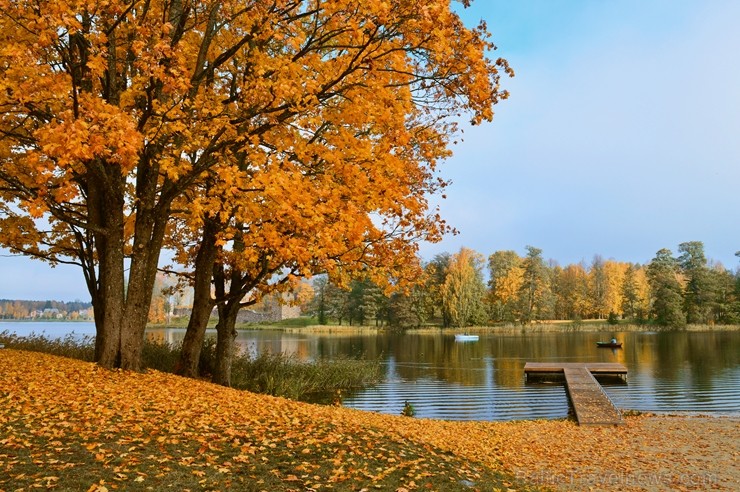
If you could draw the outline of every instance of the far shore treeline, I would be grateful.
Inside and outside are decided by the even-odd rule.
[[[53,320],[82,320],[91,321],[93,317],[92,303],[78,300],[69,302],[53,300],[22,300],[0,299],[0,319],[30,319],[42,321]]]
[[[424,273],[418,284],[409,290],[386,295],[371,280],[355,280],[344,290],[322,278],[314,280],[315,296],[312,309],[321,324],[332,322],[361,325],[372,324],[406,328],[428,325],[463,327],[510,323],[526,324],[548,320],[580,321],[590,319],[607,320],[615,324],[624,321],[675,328],[680,328],[688,324],[723,325],[740,323],[740,269],[731,270],[706,258],[702,241],[680,243],[677,256],[668,249],[662,249],[645,265],[604,259],[598,255],[590,262],[560,266],[554,260],[545,261],[540,249],[527,245],[524,257],[512,250],[495,252],[487,257],[464,247],[456,254],[440,253],[424,266]],[[483,277],[487,267],[488,283]]]
[[[594,256],[590,263],[584,262],[562,266],[554,260],[544,260],[542,250],[528,245],[524,256],[510,250],[493,252],[487,259],[481,254],[465,247],[455,254],[441,253],[423,265],[423,274],[412,288],[387,293],[371,279],[356,279],[342,287],[322,276],[315,277],[311,284],[303,283],[291,294],[265,300],[261,304],[273,305],[280,300],[299,304],[301,313],[318,324],[365,325],[405,329],[426,326],[459,327],[505,324],[528,324],[554,320],[561,321],[606,320],[614,324],[625,322],[679,328],[687,324],[718,325],[740,324],[740,268],[730,269],[705,257],[702,242],[694,241],[679,244],[677,256],[668,249],[662,249],[645,265]],[[73,320],[92,320],[92,305],[88,302],[0,300],[0,319]],[[174,284],[162,275],[155,285],[149,320],[154,325],[180,325],[189,318],[192,307],[192,294],[188,289],[177,291]]]

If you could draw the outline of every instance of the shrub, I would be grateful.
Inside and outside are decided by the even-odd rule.
[[[302,362],[293,354],[262,352],[256,356],[242,355],[235,358],[232,368],[232,385],[237,388],[255,392],[298,399],[303,398],[311,394],[333,392],[337,390],[359,388],[376,383],[383,377],[379,361],[372,361],[344,358],[330,360],[320,359],[310,362]]]

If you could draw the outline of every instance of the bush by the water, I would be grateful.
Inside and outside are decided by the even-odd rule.
[[[329,360],[321,359],[310,362],[301,361],[295,355],[289,354],[263,352],[255,357],[241,355],[235,359],[232,369],[232,386],[254,392],[299,399],[309,394],[327,393],[342,389],[359,388],[377,383],[382,377],[380,362],[345,358]]]
[[[0,342],[9,348],[46,353],[86,361],[93,361],[95,351],[93,338],[89,336],[76,336],[70,333],[61,339],[48,338],[40,334],[32,333],[25,337],[21,337],[7,331],[0,332]]]
[[[255,356],[240,354],[234,357],[232,368],[232,386],[239,389],[296,399],[304,398],[309,395],[363,387],[379,382],[382,377],[380,362],[361,359],[342,358],[331,360],[321,359],[309,362],[302,361],[292,354],[262,352]],[[3,330],[0,334],[0,342],[9,348],[47,353],[87,361],[94,361],[94,338],[89,336],[79,337],[68,335],[61,339],[55,339],[36,334],[21,337]],[[146,339],[142,353],[142,367],[173,373],[180,351],[180,345]],[[205,376],[210,374],[215,363],[215,339],[207,338],[201,351],[200,362],[200,373]]]

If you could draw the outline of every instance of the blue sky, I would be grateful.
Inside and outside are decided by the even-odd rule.
[[[461,14],[471,26],[484,18],[500,55],[508,59],[517,77],[503,81],[512,96],[497,106],[494,123],[464,130],[463,141],[454,148],[455,155],[441,167],[442,176],[453,181],[440,205],[444,217],[461,232],[437,244],[421,246],[424,259],[467,246],[487,256],[496,251],[512,249],[523,255],[526,244],[543,249],[543,256],[565,264],[589,261],[597,254],[606,259],[647,263],[661,247],[676,251],[679,242],[703,241],[707,257],[734,269],[739,263],[734,253],[740,249],[740,29],[740,1],[627,0],[613,1],[588,0],[477,0]],[[52,269],[39,262],[1,256],[0,261],[0,298],[88,300],[80,270],[63,266]]]
[[[703,241],[707,256],[733,269],[739,263],[734,255],[740,248],[740,32],[736,23],[740,16],[740,1],[615,1],[531,0],[515,1],[479,0],[462,14],[472,22],[484,18],[498,48],[497,54],[508,59],[517,76],[505,82],[511,93],[510,99],[498,104],[494,123],[465,130],[465,139],[442,169],[445,176],[454,181],[440,205],[444,216],[461,231],[460,235],[422,249],[424,256],[467,246],[486,255],[509,248],[523,254],[526,244],[543,249],[543,256],[565,264],[589,261],[597,254],[614,260],[647,263],[661,247],[676,251],[680,242]]]

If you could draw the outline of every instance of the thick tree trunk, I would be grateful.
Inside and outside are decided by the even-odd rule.
[[[195,271],[193,307],[183,342],[179,359],[175,370],[177,374],[189,377],[196,377],[200,374],[198,366],[208,321],[215,304],[211,291],[213,271],[217,252],[216,239],[216,231],[218,227],[212,220],[206,220],[204,224],[203,237],[195,261]]]
[[[139,198],[131,259],[126,296],[120,346],[120,368],[137,371],[141,369],[141,358],[144,342],[144,337],[158,266],[159,258],[163,243],[169,211],[167,206],[161,203],[154,209],[156,181],[144,179],[137,194]]]
[[[96,360],[101,366],[111,368],[117,366],[120,362],[121,327],[125,302],[124,281],[125,270],[124,266],[123,197],[122,193],[111,192],[111,186],[122,188],[123,178],[114,172],[102,179],[92,180],[89,187],[88,203],[90,220],[95,229],[94,238],[99,265],[99,269],[97,291],[91,296],[96,302],[95,310],[96,332]],[[107,180],[108,186],[103,185]]]
[[[90,222],[94,232],[94,240],[99,269],[97,287],[92,285],[96,326],[96,360],[102,367],[140,370],[145,328],[165,230],[168,208],[163,202],[155,210],[156,192],[156,179],[148,181],[146,173],[142,173],[137,191],[138,197],[133,245],[127,279],[125,264],[126,237],[124,229],[125,191],[126,181],[120,169],[109,163],[101,163],[96,174],[88,183],[88,202]]]
[[[236,351],[236,346],[235,342],[237,334],[235,327],[237,316],[240,308],[238,300],[236,301],[223,303],[219,305],[219,320],[216,327],[217,331],[216,359],[212,381],[217,384],[231,387],[231,372],[233,359]]]

